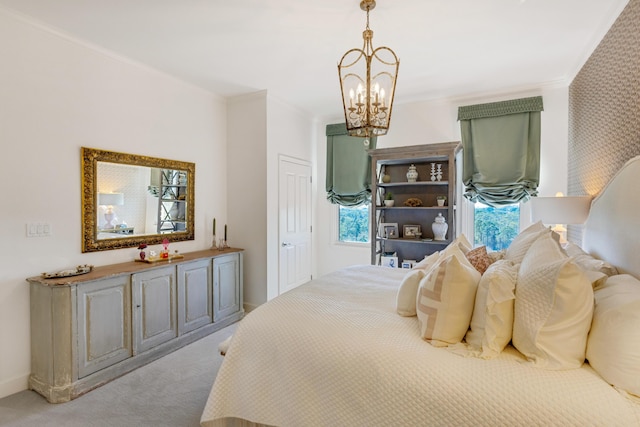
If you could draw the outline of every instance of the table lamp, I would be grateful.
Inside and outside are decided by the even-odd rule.
[[[591,196],[565,196],[561,193],[557,193],[555,197],[535,197],[531,198],[531,218],[534,223],[540,221],[545,224],[556,224],[552,229],[560,235],[560,243],[566,243],[566,229],[563,225],[572,224],[581,224],[585,222],[588,216],[591,203]]]
[[[115,228],[115,224],[113,222],[116,218],[113,206],[120,206],[124,204],[124,193],[98,193],[98,205],[104,206],[106,210],[104,215],[106,223],[104,229],[110,229]]]

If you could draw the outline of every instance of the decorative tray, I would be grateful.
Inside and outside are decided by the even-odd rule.
[[[85,274],[91,272],[93,268],[93,265],[81,265],[73,269],[62,270],[57,272],[51,273],[43,273],[40,275],[44,278],[61,278],[75,276]]]
[[[135,260],[136,262],[153,263],[168,261],[184,258],[184,255],[178,254],[169,255],[169,257],[167,258],[162,258],[157,256],[155,257],[148,257],[143,260],[144,259],[136,258]]]

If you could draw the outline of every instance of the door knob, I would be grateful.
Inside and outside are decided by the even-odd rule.
[[[283,247],[287,247],[292,245],[288,242],[282,242],[281,246]]]

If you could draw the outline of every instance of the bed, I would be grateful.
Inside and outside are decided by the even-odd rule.
[[[260,425],[286,426],[495,425],[587,425],[628,426],[640,425],[640,281],[640,266],[637,262],[640,245],[640,195],[625,192],[640,180],[640,157],[629,161],[594,202],[583,233],[583,249],[556,263],[558,281],[570,270],[589,286],[586,290],[552,295],[556,305],[563,299],[571,305],[580,291],[590,301],[580,315],[584,333],[572,333],[563,341],[583,346],[578,366],[557,364],[553,348],[546,348],[548,358],[526,350],[528,328],[521,325],[527,297],[523,268],[537,269],[531,254],[548,238],[528,238],[533,241],[518,264],[518,281],[514,294],[513,341],[487,358],[464,343],[453,344],[423,337],[427,322],[416,316],[398,314],[399,295],[408,278],[406,270],[372,266],[354,266],[317,278],[258,307],[243,319],[234,334],[201,417],[201,426]],[[579,258],[618,270],[586,274]],[[559,325],[549,325],[547,329],[534,330],[534,341]],[[426,272],[421,280],[417,298],[419,306],[423,285]],[[545,315],[546,322],[558,314]]]

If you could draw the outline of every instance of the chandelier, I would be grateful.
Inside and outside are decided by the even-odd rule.
[[[338,65],[339,74],[346,125],[349,135],[367,138],[386,134],[389,127],[395,90],[396,79],[399,65],[399,61],[395,53],[389,47],[379,47],[374,49],[372,45],[373,32],[369,27],[369,11],[375,8],[376,2],[372,0],[362,0],[359,7],[367,13],[366,28],[363,34],[364,43],[361,49],[357,48],[351,49],[344,54]]]

